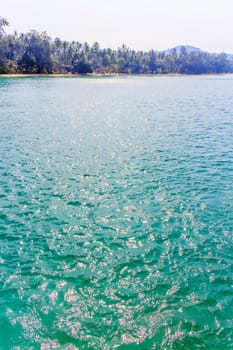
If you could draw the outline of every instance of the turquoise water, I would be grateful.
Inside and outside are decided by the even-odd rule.
[[[193,350],[199,349],[222,350],[233,349],[233,156],[233,76],[203,77],[44,78],[0,78],[0,345],[0,349],[120,349]]]

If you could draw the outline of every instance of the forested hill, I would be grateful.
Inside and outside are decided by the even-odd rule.
[[[147,52],[141,51],[137,51],[130,49],[123,44],[121,48],[114,50],[109,48],[105,49],[100,48],[99,44],[96,42],[91,46],[87,43],[81,43],[77,41],[68,42],[57,38],[53,40],[48,36],[46,32],[39,33],[34,31],[24,34],[19,34],[7,35],[4,30],[8,23],[5,19],[0,17],[0,73],[4,74],[11,73],[35,74],[72,73],[84,74],[89,73],[113,73],[136,74],[165,74],[169,73],[190,74],[227,73],[233,73],[233,58],[225,53],[217,54],[211,54],[197,49],[193,49],[183,46],[161,52],[153,50]]]

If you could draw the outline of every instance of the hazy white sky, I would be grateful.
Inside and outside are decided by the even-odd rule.
[[[11,25],[6,32],[11,33],[15,28],[18,32],[26,32],[32,29],[40,31],[45,30],[52,38],[59,37],[63,39],[92,43],[97,40],[102,47],[109,47],[116,48],[124,43],[131,48],[146,50],[153,48],[160,50],[183,44],[190,44],[212,52],[219,52],[223,51],[233,53],[233,0],[116,0],[18,0],[0,0],[0,16],[5,17],[9,20]]]

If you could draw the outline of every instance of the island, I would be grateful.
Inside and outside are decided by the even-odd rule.
[[[233,73],[233,56],[225,53],[208,53],[198,48],[187,45],[179,46],[163,51],[159,51],[152,49],[148,51],[137,51],[129,48],[124,44],[117,49],[105,48],[100,48],[98,41],[91,45],[77,41],[68,42],[57,38],[53,39],[45,32],[38,32],[34,30],[27,33],[20,33],[6,34],[5,29],[9,23],[5,18],[0,17],[0,74],[50,74],[54,75],[59,74],[67,75],[74,74],[214,74]]]

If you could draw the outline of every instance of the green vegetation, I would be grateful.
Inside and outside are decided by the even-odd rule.
[[[233,73],[233,58],[225,53],[217,54],[211,54],[200,50],[190,51],[184,46],[178,49],[173,49],[166,52],[160,52],[152,50],[147,52],[131,50],[124,45],[117,50],[109,49],[101,49],[96,41],[91,47],[87,42],[83,44],[77,41],[67,42],[57,38],[53,40],[48,36],[46,32],[39,33],[34,31],[24,34],[15,33],[9,36],[5,33],[4,28],[9,24],[7,20],[0,17],[0,73],[5,74],[12,73],[35,74],[71,73],[75,74],[98,73],[151,74],[166,74],[170,73],[187,74],[228,73]]]

